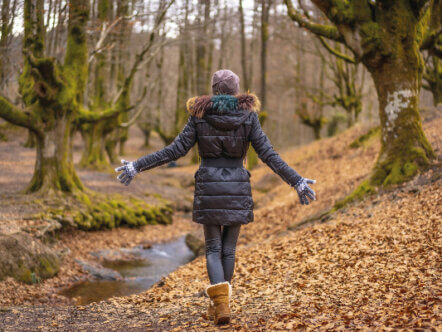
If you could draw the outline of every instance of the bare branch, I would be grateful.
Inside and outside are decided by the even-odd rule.
[[[89,63],[93,60],[95,55],[101,53],[104,48],[105,50],[105,47],[103,47],[103,44],[106,39],[108,35],[113,29],[122,19],[122,17],[119,17],[107,27],[107,22],[103,22],[103,26],[101,31],[99,40],[97,41],[96,45],[89,58],[88,63]]]

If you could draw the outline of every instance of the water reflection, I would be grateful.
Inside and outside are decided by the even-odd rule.
[[[102,266],[118,271],[124,278],[124,280],[118,281],[110,281],[104,280],[88,281],[77,284],[61,292],[62,295],[75,299],[77,304],[86,304],[102,300],[116,296],[124,296],[139,293],[149,288],[164,276],[170,273],[182,265],[192,260],[195,256],[186,245],[184,236],[172,242],[161,244],[155,244],[149,249],[138,248],[128,249],[123,249],[126,253],[130,253],[137,257],[137,261],[131,262],[106,263]],[[96,252],[95,255],[100,257],[100,252]]]

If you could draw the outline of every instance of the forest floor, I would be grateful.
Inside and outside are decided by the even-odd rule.
[[[338,135],[280,153],[301,175],[318,180],[314,187],[319,200],[308,206],[300,206],[296,193],[262,165],[252,171],[252,183],[256,205],[255,222],[242,228],[237,253],[237,265],[233,282],[232,323],[220,329],[245,330],[287,330],[300,328],[347,329],[384,329],[407,328],[440,330],[442,326],[440,257],[442,253],[441,226],[442,185],[440,162],[442,147],[440,112],[435,112],[424,121],[424,130],[439,158],[431,169],[402,186],[390,188],[340,210],[326,219],[317,218],[308,223],[304,221],[331,208],[336,201],[346,196],[369,174],[379,149],[378,138],[373,138],[357,150],[349,148],[349,144],[368,129],[357,126]],[[77,273],[70,260],[95,248],[128,246],[145,241],[160,241],[170,239],[195,229],[187,214],[168,226],[146,226],[140,229],[119,229],[89,233],[60,234],[59,240],[71,250],[59,276],[36,285],[24,285],[8,280],[0,283],[1,295],[0,325],[9,330],[217,330],[205,315],[208,303],[203,291],[208,283],[203,256],[181,267],[141,294],[114,298],[85,306],[66,305],[54,307],[64,302],[54,292],[59,277],[59,285]],[[191,180],[195,166],[172,169],[161,168],[151,178],[187,173]],[[10,169],[22,166],[11,161]],[[2,148],[5,143],[0,143],[0,156],[3,163]],[[142,187],[141,179],[150,177],[144,174],[138,178]],[[113,175],[107,174],[107,181],[111,181]]]

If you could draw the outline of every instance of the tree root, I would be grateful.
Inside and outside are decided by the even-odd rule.
[[[351,148],[355,149],[361,147],[366,144],[372,138],[379,136],[381,132],[380,127],[381,126],[378,126],[371,129],[366,133],[362,135],[353,141],[349,146]]]

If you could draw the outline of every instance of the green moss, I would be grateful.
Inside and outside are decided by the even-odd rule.
[[[39,260],[39,264],[38,277],[44,278],[48,278],[53,276],[58,273],[59,269],[58,262],[56,261],[52,261],[47,258],[42,256]]]
[[[342,23],[353,24],[354,19],[355,15],[354,10],[354,5],[352,2],[339,0],[335,0],[331,1],[331,9],[327,12],[327,16],[329,17],[331,21],[339,23]]]
[[[370,184],[369,180],[364,180],[352,193],[342,200],[335,203],[333,209],[329,212],[332,213],[344,207],[353,202],[361,200],[363,198],[368,195],[372,194],[376,192],[375,188]]]
[[[33,283],[33,274],[31,270],[29,269],[23,269],[23,271],[18,275],[17,280],[24,283],[31,284]]]
[[[148,204],[141,200],[132,197],[125,199],[117,195],[113,195],[112,198],[104,198],[97,195],[90,198],[95,203],[78,207],[68,213],[53,210],[49,213],[53,216],[61,213],[70,217],[78,228],[85,230],[95,230],[107,228],[113,228],[121,226],[137,227],[149,224],[171,224],[173,211],[169,202],[163,199],[160,206],[153,206]],[[100,199],[98,203],[95,200]]]
[[[361,30],[360,28],[362,40],[361,41],[361,45],[364,51],[364,57],[367,57],[374,53],[374,52],[379,51],[383,54],[390,53],[389,46],[383,47],[384,40],[382,34],[382,30],[378,23],[369,20],[361,24]]]
[[[379,137],[381,131],[379,126],[369,130],[368,132],[362,135],[352,142],[349,146],[351,148],[358,148],[364,145],[373,138],[375,137]]]
[[[386,186],[398,184],[408,181],[422,170],[426,169],[430,164],[428,153],[428,151],[423,148],[415,147],[409,147],[405,145],[399,150],[397,154],[392,154],[389,159],[377,162],[373,173],[370,179],[370,184],[377,186]]]

